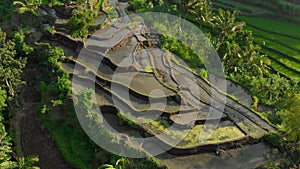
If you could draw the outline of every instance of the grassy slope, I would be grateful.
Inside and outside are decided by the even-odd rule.
[[[245,21],[258,27],[263,29],[272,31],[280,33],[297,37],[300,37],[300,25],[292,23],[286,22],[279,20],[268,18],[256,17],[240,16],[239,18]]]
[[[263,8],[256,7],[247,5],[242,3],[231,0],[225,0],[227,1],[221,0],[212,0],[214,7],[218,8],[222,8],[226,10],[237,10],[254,15],[259,15],[263,14],[265,15],[269,14],[269,15],[273,14],[273,12],[265,9]]]
[[[273,19],[268,18],[252,17],[240,16],[239,19],[246,21],[248,25],[246,29],[252,30],[255,37],[255,41],[262,46],[267,47],[261,51],[268,55],[272,62],[272,68],[277,71],[289,77],[300,79],[299,71],[300,69],[299,58],[300,60],[300,25],[295,24]],[[274,50],[277,51],[279,52],[274,52]]]
[[[268,54],[272,62],[272,68],[275,70],[288,77],[296,78],[300,79],[299,70],[300,70],[300,66],[299,62],[300,58],[300,25],[298,24],[291,23],[280,20],[263,17],[258,17],[262,15],[266,16],[274,16],[278,13],[273,13],[272,10],[264,8],[260,8],[253,6],[247,5],[248,2],[241,2],[237,0],[230,0],[226,1],[218,0],[213,0],[215,7],[219,7],[230,10],[234,10],[234,9],[242,11],[242,13],[247,13],[253,16],[258,16],[256,17],[244,16],[240,16],[239,19],[247,22],[248,26],[245,28],[253,31],[255,38],[255,42],[265,47],[262,51],[263,53]],[[269,6],[273,6],[277,4],[268,4]],[[259,3],[265,3],[263,2],[256,2]]]

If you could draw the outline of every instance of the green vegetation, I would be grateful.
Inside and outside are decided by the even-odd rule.
[[[8,0],[2,0],[4,1],[0,1],[0,16],[1,14],[0,21],[0,25],[4,24],[9,21],[13,13],[14,5],[13,7],[13,2]]]
[[[248,23],[261,29],[277,33],[298,37],[300,36],[300,32],[299,31],[300,27],[299,24],[292,23],[274,19],[270,18],[258,17],[240,16],[238,18]]]
[[[25,53],[27,48],[17,48],[23,46],[19,44],[25,43],[24,41],[20,41],[18,45],[13,41],[17,41],[20,36],[16,35],[15,38],[17,39],[9,40],[6,39],[6,33],[0,29],[0,77],[2,80],[0,83],[0,136],[1,140],[0,145],[0,168],[6,169],[39,169],[33,165],[40,160],[36,157],[30,156],[26,158],[16,155],[12,150],[12,140],[11,136],[7,132],[4,124],[10,119],[4,119],[4,117],[8,118],[8,114],[12,112],[14,106],[18,106],[17,98],[19,87],[24,83],[21,79],[21,75],[26,64],[26,58],[21,57],[22,54]],[[17,102],[11,102],[15,100]],[[25,46],[26,46],[26,44],[22,44]]]
[[[278,126],[279,130],[268,134],[265,138],[269,142],[280,149],[285,152],[283,155],[284,160],[272,162],[271,160],[268,165],[272,165],[275,168],[289,168],[293,169],[298,167],[300,162],[300,147],[299,124],[298,120],[299,116],[300,94],[294,94],[287,97],[283,104],[283,109],[278,112],[278,119],[280,119],[275,122]]]
[[[298,93],[299,91],[298,81],[294,81],[286,79],[287,78],[280,77],[280,75],[275,74],[271,74],[267,77],[256,77],[258,78],[244,76],[242,75],[235,75],[239,77],[232,77],[236,79],[241,79],[240,83],[244,84],[248,84],[245,86],[250,89],[253,95],[258,97],[259,101],[266,104],[275,106],[279,103],[289,95],[294,93]],[[242,81],[241,77],[246,77]]]
[[[262,112],[257,113],[269,119],[279,130],[266,136],[266,140],[283,150],[289,153],[285,164],[274,165],[276,167],[287,168],[295,166],[300,162],[299,156],[300,149],[299,120],[300,90],[299,86],[300,70],[299,66],[300,54],[299,25],[268,18],[239,16],[233,9],[240,9],[242,13],[257,14],[274,14],[277,9],[284,12],[283,18],[289,18],[295,21],[300,12],[300,6],[281,0],[271,0],[267,2],[258,0],[248,1],[233,0],[224,2],[218,1],[217,6],[225,7],[231,11],[222,9],[214,10],[213,5],[210,1],[182,0],[177,1],[159,1],[129,0],[130,8],[134,12],[153,11],[167,12],[187,18],[207,33],[224,63],[226,76],[248,88],[254,96],[253,108],[257,109],[261,103],[275,107],[278,114],[272,116]],[[103,150],[93,143],[82,130],[76,118],[70,98],[71,83],[69,74],[62,68],[61,63],[66,59],[63,50],[46,43],[35,43],[31,46],[27,44],[27,33],[22,27],[10,39],[6,39],[6,34],[0,30],[0,91],[0,150],[0,168],[8,168],[37,169],[33,165],[38,161],[38,157],[20,157],[13,153],[12,139],[5,129],[4,124],[9,124],[10,117],[13,113],[13,108],[18,105],[18,92],[24,81],[21,80],[21,76],[28,60],[36,65],[44,68],[40,85],[42,98],[40,110],[43,127],[52,135],[67,162],[77,168],[87,169],[98,168],[130,168],[134,169],[151,168],[165,168],[152,158],[138,160],[117,156]],[[88,37],[96,17],[100,14],[98,10],[103,6],[105,0],[94,1],[74,0],[24,0],[16,1],[2,0],[0,4],[0,23],[9,23],[13,9],[16,9],[16,16],[24,15],[37,16],[37,11],[41,5],[57,6],[68,5],[72,2],[76,2],[77,6],[67,24],[70,35],[74,38],[81,38],[83,42]],[[199,145],[198,138],[203,125],[195,125],[185,138],[182,138],[182,132],[170,130],[168,121],[161,118],[146,124],[150,133],[166,132],[174,138],[184,139],[179,145],[185,147]],[[204,65],[197,55],[186,44],[168,36],[161,36],[161,47],[174,53],[180,57],[194,70]],[[77,104],[85,110],[86,118],[94,120],[95,125],[102,133],[106,139],[116,143],[119,138],[104,131],[100,124],[102,119],[95,110],[95,106],[92,101],[92,90],[85,90],[77,95]],[[205,143],[215,143],[243,137],[243,133],[236,126],[225,126],[217,129]],[[251,128],[247,121],[242,121],[236,125],[248,131],[252,137],[259,138],[262,133],[256,133],[256,125]],[[133,118],[118,112],[118,117],[133,127],[138,127]],[[116,10],[108,7],[106,11],[111,19],[118,17]],[[55,31],[52,26],[44,29],[45,34],[54,35]],[[201,69],[200,76],[206,78],[208,73],[205,69]],[[136,153],[141,153],[128,146],[127,148]],[[245,28],[245,22],[239,21],[238,18],[249,23]],[[162,27],[164,23],[157,23],[157,27]],[[188,38],[187,35],[181,34],[180,36]],[[274,74],[270,67],[277,72]]]
[[[205,142],[199,142],[199,139],[194,139],[196,138],[200,138],[200,134],[203,129],[203,125],[196,125],[190,129],[182,130],[180,131],[171,129],[167,126],[163,124],[163,121],[159,120],[155,120],[157,121],[148,121],[150,122],[144,121],[147,127],[146,130],[149,130],[150,133],[156,135],[163,133],[164,133],[171,137],[174,141],[177,140],[183,140],[175,147],[180,147],[182,148],[198,146],[199,145],[205,143],[205,144],[210,143],[219,143],[225,141],[229,141],[233,139],[237,139],[242,137],[245,136],[239,129],[234,126],[226,126],[218,128],[214,131],[210,137],[205,140]],[[206,130],[209,130],[209,127],[206,126]]]
[[[255,43],[256,42],[264,47],[263,52],[268,55],[272,62],[272,68],[286,76],[291,78],[295,78],[299,79],[299,73],[298,73],[300,69],[298,64],[300,56],[299,55],[300,43],[300,39],[296,38],[300,35],[297,30],[300,28],[298,25],[282,21],[273,21],[272,19],[262,18],[255,19],[248,17],[243,16],[239,18],[246,21],[252,24],[246,28],[254,32],[255,39]],[[273,27],[271,29],[267,27]],[[254,25],[255,27],[251,26]]]
[[[299,142],[300,138],[300,131],[299,133],[300,128],[300,124],[298,120],[298,118],[300,115],[300,94],[296,94],[296,95],[289,96],[284,102],[285,106],[284,104],[285,109],[280,112],[279,115],[281,117],[282,123],[280,128],[281,128],[284,133],[284,139],[288,140],[288,144],[291,149],[289,149],[293,152],[300,152],[300,146]],[[298,155],[298,162],[300,162],[300,159]]]
[[[281,63],[288,68],[285,69],[289,69],[293,70],[295,75],[293,76],[297,77],[298,76],[300,71],[300,67],[298,62],[290,59],[291,58],[288,58],[283,55],[281,55],[275,52],[271,51],[267,49],[262,49],[264,50],[260,50],[265,54],[268,55],[270,59],[275,60]],[[284,73],[286,72],[283,71],[279,71]],[[292,76],[291,76],[289,77],[294,77]]]
[[[279,52],[284,55],[283,57],[293,60],[298,61],[296,60],[300,60],[300,55],[299,51],[295,48],[288,46],[288,45],[276,42],[275,41],[266,39],[266,38],[255,36],[255,42],[257,42],[260,46],[269,48],[269,50],[272,49],[273,51],[277,51],[277,54]],[[280,49],[280,52],[279,50],[277,49]]]
[[[0,136],[1,140],[0,147],[1,151],[0,160],[0,167],[4,169],[39,169],[39,167],[35,167],[34,164],[40,160],[36,157],[32,156],[28,156],[27,158],[21,157],[16,156],[12,150],[11,138],[6,131],[3,122],[3,117],[0,113]],[[0,111],[2,108],[4,107],[0,107]],[[11,155],[14,154],[14,156]]]
[[[204,67],[204,66],[201,60],[197,54],[191,50],[190,49],[186,44],[181,42],[174,38],[165,36],[162,36],[161,40],[161,44],[162,48],[167,50],[175,54],[185,61],[192,69],[196,69],[198,67]]]
[[[252,0],[230,0],[226,1],[216,0],[212,0],[214,3],[216,7],[220,7],[229,10],[233,11],[234,10],[240,10],[244,13],[250,14],[252,16],[261,16],[261,15],[289,20],[300,23],[298,18],[300,14],[300,5],[294,2],[294,3],[283,0],[270,0],[266,1]]]
[[[211,39],[224,63],[226,73],[230,78],[248,88],[255,97],[255,103],[252,105],[257,108],[258,104],[262,103],[275,106],[279,112],[287,107],[287,105],[282,106],[282,104],[289,96],[300,92],[299,82],[288,78],[299,78],[299,66],[298,62],[300,49],[298,35],[299,37],[299,25],[289,23],[278,20],[268,18],[248,17],[242,16],[238,18],[250,23],[244,30],[244,23],[236,21],[237,13],[222,10],[214,11],[213,14],[206,23],[204,19],[200,22],[201,14],[197,13],[193,7],[199,5],[192,0],[187,0],[180,3],[166,2],[163,5],[152,2],[154,7],[146,9],[149,10],[166,12],[164,6],[175,7],[168,12],[178,14],[177,7],[181,13],[181,16],[186,17],[194,23],[199,23],[201,28],[210,34]],[[291,17],[291,13],[296,12],[298,7],[282,1],[274,1],[274,3],[253,1],[237,2],[231,1],[221,3],[234,10],[238,4],[242,12],[254,13],[259,14],[255,5],[262,5],[268,8],[264,11],[262,8],[260,13],[271,14],[275,6],[280,6]],[[187,62],[192,67],[196,66],[187,61],[188,57],[183,54],[187,52],[183,45],[176,45],[175,41],[169,38],[166,42],[167,37],[162,37],[163,42],[161,46],[166,46],[170,51],[175,53]],[[293,114],[285,113],[286,117],[276,115],[276,117],[272,116],[265,116],[274,123],[280,123],[279,119],[288,121],[293,120],[286,118],[297,118]],[[158,133],[164,131],[164,128],[159,126],[158,124],[154,124]],[[269,66],[282,75],[273,74]],[[136,1],[132,0],[130,4],[134,9]],[[141,11],[146,10],[145,7],[139,5]],[[283,131],[279,135],[284,133],[288,134],[288,129]],[[294,144],[299,144],[299,139],[295,140]],[[289,126],[298,126],[290,122]],[[264,45],[262,49],[257,45]],[[268,58],[262,54],[269,54]],[[293,8],[292,11],[285,10]],[[300,163],[293,160],[293,163]],[[254,5],[249,7],[249,3]],[[286,138],[286,140],[291,140],[291,138]],[[174,43],[175,50],[172,48]],[[285,77],[280,76],[285,74]]]
[[[91,23],[94,23],[94,17],[96,13],[94,11],[86,9],[88,8],[86,7],[80,7],[80,8],[73,10],[73,15],[70,19],[67,24],[69,28],[71,33],[69,34],[74,38],[81,38],[82,40],[87,38],[89,31],[89,25],[90,27]]]
[[[21,15],[22,14],[26,12],[33,13],[31,14],[37,15],[37,10],[42,3],[42,1],[40,0],[26,0],[22,1],[15,1],[12,3],[16,6],[18,6],[18,11]]]
[[[246,28],[252,31],[253,31],[254,36],[255,35],[257,35],[261,37],[266,37],[264,38],[269,39],[275,41],[281,42],[287,45],[296,49],[299,49],[300,47],[300,40],[298,39],[293,38],[281,35],[276,35],[278,34],[271,33],[254,28],[249,26],[249,27]],[[284,25],[284,22],[283,23]]]
[[[299,25],[278,20],[267,18],[257,17],[253,18],[253,17],[240,16],[239,18],[250,24],[246,28],[253,31],[256,43],[260,44],[263,48],[262,52],[268,55],[272,62],[271,67],[276,71],[284,75],[289,78],[294,78],[299,79],[300,75],[299,74],[299,63],[300,54],[299,56],[300,46],[299,31],[296,31],[300,29]]]
[[[4,32],[0,29],[0,49],[1,47],[0,54],[0,77],[2,80],[0,83],[0,87],[4,90],[6,91],[8,98],[10,101],[15,98],[15,94],[16,94],[20,85],[24,84],[24,83],[21,79],[21,77],[22,71],[25,66],[27,61],[26,62],[27,58],[19,57],[16,52],[16,43],[10,40],[6,41],[6,33]],[[21,43],[23,42],[18,42]],[[25,52],[27,51],[22,51]]]

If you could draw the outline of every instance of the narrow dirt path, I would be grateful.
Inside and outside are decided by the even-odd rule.
[[[32,155],[38,155],[40,160],[36,165],[43,169],[72,169],[65,161],[60,152],[58,148],[53,140],[49,134],[42,129],[41,125],[37,111],[41,100],[41,96],[38,84],[39,80],[37,76],[41,73],[33,66],[28,65],[24,72],[24,78],[27,84],[22,90],[22,107],[15,112],[15,119],[14,119],[16,134],[17,145],[21,148],[21,154],[25,156]]]

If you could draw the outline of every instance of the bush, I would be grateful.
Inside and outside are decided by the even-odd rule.
[[[55,31],[52,27],[45,27],[44,29],[44,33],[46,33],[48,35],[52,35],[56,32]]]
[[[62,101],[63,100],[68,96],[69,92],[71,89],[71,83],[69,79],[69,75],[68,74],[64,74],[60,77],[59,76],[57,80],[57,84],[59,91],[60,95],[59,93],[59,97]]]
[[[141,12],[145,10],[146,8],[146,3],[147,5],[146,0],[129,0],[129,5],[137,12]]]
[[[253,96],[253,104],[252,104],[255,109],[259,108],[258,107],[259,100],[257,96]]]
[[[40,112],[43,114],[48,113],[52,110],[51,109],[48,105],[43,104],[40,108]]]
[[[0,88],[0,111],[4,110],[6,107],[7,106],[6,101],[7,98],[6,91],[1,89],[1,86]]]
[[[48,86],[45,81],[40,81],[40,87],[41,93],[43,93],[47,91],[47,88]]]
[[[53,108],[54,107],[59,106],[63,104],[62,100],[51,100]]]
[[[59,62],[64,60],[65,58],[64,51],[59,47],[50,47],[50,48],[47,52],[47,65],[51,67],[56,67],[56,68],[60,67],[59,64]]]

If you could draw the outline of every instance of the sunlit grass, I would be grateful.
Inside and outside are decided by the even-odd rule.
[[[287,22],[280,20],[268,18],[257,17],[239,16],[239,19],[246,21],[246,22],[256,26],[263,29],[280,33],[297,37],[300,37],[300,25]]]
[[[294,61],[290,60],[290,59],[278,54],[268,50],[262,50],[263,52],[271,57],[284,64],[284,65],[293,69],[300,72],[300,64]]]
[[[203,130],[204,126],[205,125],[195,125],[193,128],[189,129],[181,129],[167,128],[159,121],[150,121],[146,124],[146,128],[150,129],[155,134],[159,134],[164,133],[175,141],[176,140],[183,140],[177,145],[176,146],[178,147],[185,148],[189,147],[198,146],[202,144],[216,143],[238,139],[244,136],[246,136],[235,126],[226,126],[218,128],[216,130],[208,131],[211,129],[204,129],[207,131],[204,131],[210,133],[209,137],[201,142],[200,141],[200,135]],[[211,128],[213,126],[211,126],[207,128]]]
[[[293,57],[300,60],[300,52],[297,51],[284,46],[277,43],[263,38],[257,37],[255,37],[255,41],[259,43],[262,47],[264,45],[271,48],[278,50],[280,49],[280,52],[284,53]]]
[[[295,48],[300,49],[300,40],[299,40],[292,38],[284,36],[274,34],[260,30],[257,29],[249,26],[247,26],[246,29],[248,29],[252,31],[253,31],[254,36],[256,35],[270,39],[283,43],[293,48]]]

